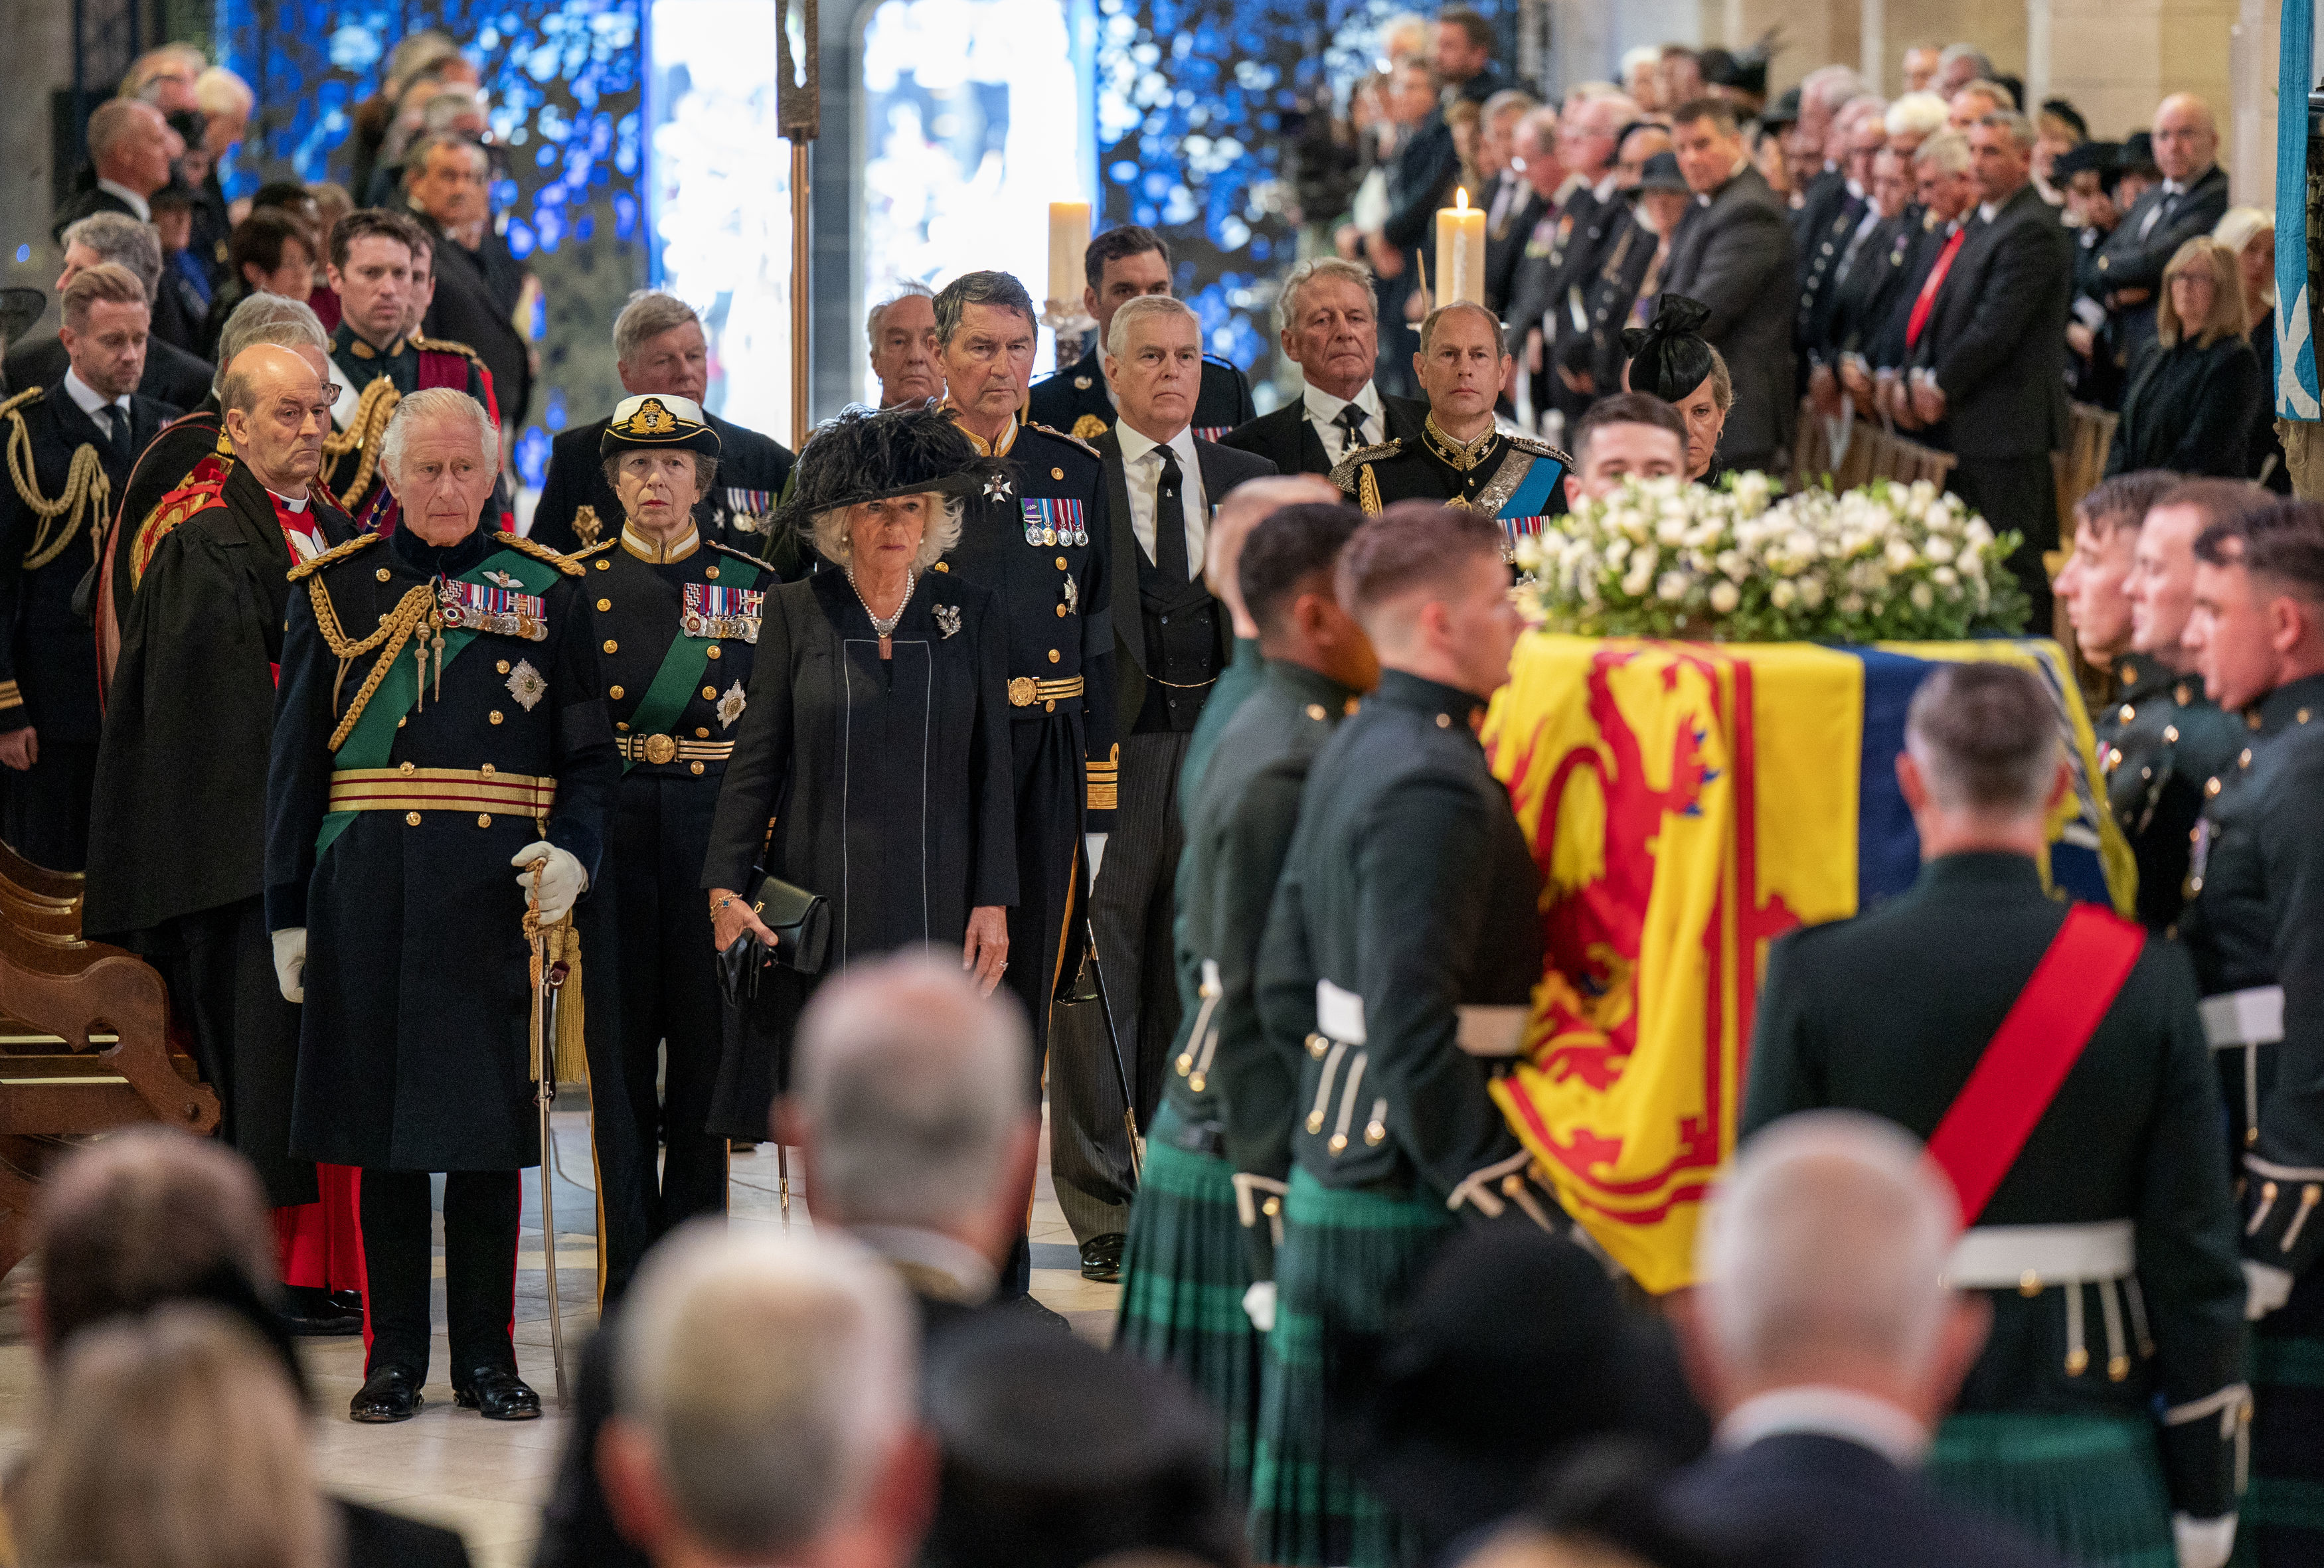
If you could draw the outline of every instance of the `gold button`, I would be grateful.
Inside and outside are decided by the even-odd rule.
[[[715,687],[709,686],[705,686],[702,689],[701,693],[703,699],[715,701],[716,696]]]
[[[1060,662],[1061,657],[1059,650],[1053,649],[1048,651],[1048,659],[1053,665]]]
[[[706,727],[697,727],[695,732],[697,738],[706,739],[711,732]]]
[[[416,811],[410,811],[406,814],[405,819],[408,826],[420,826],[421,821],[420,814]]]
[[[400,770],[406,775],[413,774],[416,770],[416,762],[406,761],[400,765]]]
[[[488,713],[488,721],[494,725],[499,725],[504,722],[503,714],[496,709]]]
[[[2119,706],[2117,717],[2119,722],[2126,724],[2134,720],[2135,716],[2135,708],[2131,705],[2126,704]]]
[[[496,770],[493,764],[487,762],[481,765],[479,771],[485,776],[491,776],[494,774]]]
[[[489,814],[479,814],[476,820],[477,826],[481,828],[489,828],[492,824],[492,818]]]
[[[2264,1202],[2273,1203],[2278,1195],[2279,1189],[2273,1181],[2264,1182],[2260,1192]]]
[[[1061,467],[1052,467],[1052,479],[1062,480],[1065,475]]]
[[[614,727],[617,731],[625,733],[629,731],[631,727],[627,722],[617,721]]]
[[[1323,1123],[1323,1116],[1321,1111],[1311,1112],[1306,1120],[1305,1128],[1310,1136],[1320,1133]]]
[[[2295,715],[2295,722],[2303,725],[2310,721],[2310,710],[2304,707],[2298,710]]]
[[[2207,781],[2205,791],[2207,797],[2217,797],[2220,792],[2222,788],[2220,779],[2214,777]]]
[[[2262,727],[2263,719],[2260,714],[2255,711],[2246,714],[2246,723],[2249,729],[2256,731]]]
[[[504,675],[510,673],[511,666],[506,659],[497,661],[496,668],[497,672]]]
[[[1440,713],[1435,717],[1435,725],[1441,729],[1450,729],[1452,722],[1448,714]]]
[[[2175,743],[2179,738],[2179,731],[2175,725],[2166,725],[2163,734],[2164,741],[2170,743]]]
[[[1312,1033],[1305,1038],[1305,1044],[1311,1057],[1320,1060],[1327,1054],[1330,1041],[1319,1033]]]
[[[950,569],[949,564],[945,562],[937,562],[935,568],[937,572],[948,574]]]
[[[1280,1213],[1282,1205],[1279,1198],[1270,1195],[1262,1205],[1262,1213],[1271,1219]]]
[[[607,654],[613,654],[618,651],[618,641],[608,638],[602,645],[602,650]]]
[[[2239,768],[2248,768],[2253,753],[2250,748],[2246,748],[2240,754],[2238,761]]]
[[[1056,613],[1058,618],[1064,618],[1067,613],[1066,608],[1062,604],[1056,606]]]
[[[2043,1288],[2038,1274],[2032,1270],[2028,1270],[2022,1273],[2019,1287],[2021,1295],[2030,1297],[2039,1296],[2042,1292]]]
[[[1360,705],[1360,699],[1355,696],[1351,696],[1345,700],[1343,706],[1343,716],[1353,716],[1358,711]]]
[[[375,573],[376,580],[382,583],[389,582],[392,574],[389,568],[383,567],[378,568]]]
[[[615,685],[608,687],[608,695],[611,699],[621,700],[625,695],[624,687]]]
[[[612,608],[610,598],[602,597],[596,601],[596,609],[600,612],[608,612]]]
[[[2087,1369],[2089,1360],[2088,1350],[2080,1346],[2070,1351],[2065,1360],[2065,1369],[2069,1376],[2080,1377]]]
[[[400,717],[397,722],[397,727],[400,729],[405,726],[408,723],[408,716],[406,717]]]
[[[1056,711],[1056,701],[1047,699],[1045,703],[1045,711],[1051,712]]]
[[[2176,703],[2182,706],[2188,706],[2192,698],[2190,687],[2187,683],[2181,682],[2173,687],[2173,696]]]
[[[1326,716],[1326,710],[1319,704],[1311,704],[1305,706],[1306,716],[1312,721],[1323,721]]]
[[[1348,1146],[1349,1140],[1346,1134],[1335,1132],[1328,1141],[1327,1148],[1330,1154],[1336,1157],[1343,1152]]]
[[[720,576],[720,568],[715,564],[705,567],[705,577],[715,580]]]
[[[689,765],[691,773],[697,776],[702,775],[705,771],[705,764],[699,761],[694,761]]]
[[[1056,565],[1058,569],[1063,570],[1068,569],[1068,561],[1066,557],[1060,556],[1056,558]]]
[[[595,564],[596,569],[603,571],[610,569],[610,562],[605,559],[599,559]]]
[[[2126,664],[2122,669],[2122,674],[2126,683],[2135,685],[2138,678],[2136,669],[2134,665]]]

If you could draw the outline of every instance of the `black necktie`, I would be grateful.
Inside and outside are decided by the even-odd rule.
[[[1351,402],[1343,407],[1334,422],[1345,431],[1342,451],[1342,455],[1357,448],[1364,443],[1363,429],[1368,417],[1360,407]]]
[[[102,410],[111,454],[118,469],[125,471],[134,457],[131,448],[129,410],[117,404],[107,404]]]
[[[1162,459],[1154,518],[1154,560],[1165,582],[1175,585],[1191,579],[1186,547],[1182,469],[1174,448],[1166,446],[1158,448]]]

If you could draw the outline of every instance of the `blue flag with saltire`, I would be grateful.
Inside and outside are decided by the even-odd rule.
[[[2282,0],[2276,185],[2277,235],[2276,385],[2273,390],[2273,407],[2280,419],[2311,421],[2324,418],[2310,318],[2307,205],[2310,87],[2314,78],[2313,0]]]

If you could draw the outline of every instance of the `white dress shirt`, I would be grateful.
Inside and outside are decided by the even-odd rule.
[[[1353,400],[1343,400],[1310,383],[1305,387],[1303,401],[1306,417],[1314,427],[1329,461],[1335,465],[1357,446],[1376,444],[1387,438],[1384,405],[1374,383],[1368,380]],[[1351,440],[1345,428],[1337,423],[1343,410],[1351,403],[1365,414],[1365,422],[1356,439]]]
[[[2145,240],[2161,219],[2172,198],[2185,194],[2190,188],[2187,184],[2166,179],[2162,182],[2157,198],[2142,219],[2138,233],[2140,241]]]
[[[97,181],[97,188],[113,195],[126,204],[140,222],[152,222],[152,217],[149,199],[130,189],[108,179],[100,178]]]
[[[1122,453],[1133,533],[1148,560],[1159,562],[1155,551],[1157,491],[1162,470],[1161,446],[1123,420],[1115,427]],[[1200,574],[1204,559],[1208,514],[1193,433],[1191,428],[1181,429],[1167,445],[1176,455],[1182,472],[1182,488],[1185,503],[1185,533],[1190,577]]]
[[[69,369],[63,383],[68,395],[101,431],[110,436],[115,427],[112,421],[118,420],[123,430],[129,429],[130,401],[128,396],[109,399],[91,387],[78,376],[76,370]]]
[[[1932,1442],[1929,1431],[1904,1409],[1867,1394],[1834,1386],[1805,1385],[1772,1390],[1742,1402],[1718,1425],[1714,1440],[1721,1449],[1739,1450],[1772,1435],[1805,1433],[1839,1438],[1878,1453],[1900,1468],[1911,1469],[1920,1465]]]

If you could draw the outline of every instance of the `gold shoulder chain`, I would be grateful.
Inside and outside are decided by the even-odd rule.
[[[346,637],[323,580],[318,576],[309,579],[309,598],[324,641],[340,662],[331,697],[335,706],[346,675],[357,656],[385,645],[330,738],[328,747],[335,753],[344,742],[377,687],[415,631],[426,623],[436,607],[436,596],[431,586],[414,586],[403,596],[370,635],[358,641]]]
[[[1368,516],[1378,516],[1384,510],[1373,466],[1367,462],[1359,469],[1359,503],[1360,510]]]
[[[344,510],[362,495],[377,467],[379,437],[401,400],[390,377],[383,374],[365,387],[345,431],[326,435],[323,444],[323,457],[327,469],[351,451],[357,453],[357,463],[349,483],[337,490],[334,499]]]
[[[38,570],[55,560],[80,530],[84,518],[92,508],[100,518],[107,512],[112,486],[95,446],[83,443],[73,453],[62,494],[51,501],[39,492],[29,428],[14,399],[4,410],[10,424],[6,438],[6,459],[9,476],[17,494],[41,521],[23,564],[25,570]],[[61,530],[55,529],[58,517],[67,518]],[[89,535],[94,545],[97,532],[92,529]]]

